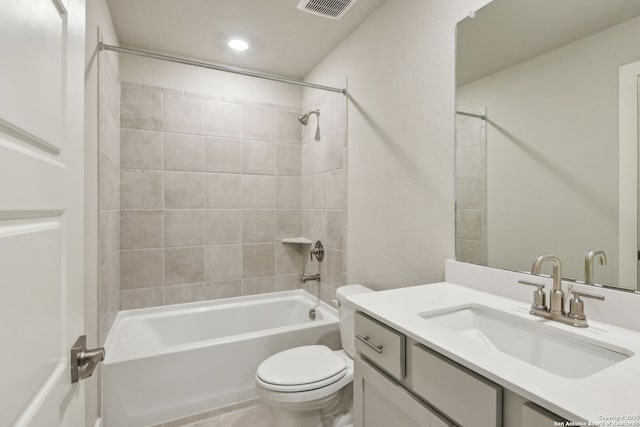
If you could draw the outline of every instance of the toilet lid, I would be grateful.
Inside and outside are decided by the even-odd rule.
[[[257,370],[257,377],[265,383],[277,386],[296,386],[307,385],[322,386],[340,379],[346,372],[346,361],[324,345],[310,345],[285,350],[270,357],[261,363]],[[333,380],[328,382],[325,380]]]

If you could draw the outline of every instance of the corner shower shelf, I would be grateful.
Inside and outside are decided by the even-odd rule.
[[[296,237],[292,238],[285,238],[281,239],[282,244],[283,243],[294,244],[307,244],[311,245],[312,241],[309,239],[302,237]]]

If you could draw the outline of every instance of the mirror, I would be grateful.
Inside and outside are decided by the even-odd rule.
[[[603,250],[606,255],[606,265],[599,264],[600,255],[594,256],[592,279],[595,283],[634,291],[638,289],[638,79],[640,75],[640,0],[495,0],[458,24],[457,33],[456,80],[456,256],[458,260],[509,270],[529,272],[533,258],[540,254],[557,254],[563,262],[563,277],[584,282],[590,275],[585,269],[585,256],[591,250]]]

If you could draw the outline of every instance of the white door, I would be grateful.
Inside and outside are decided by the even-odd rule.
[[[69,349],[83,329],[83,153],[84,23],[85,17],[84,0],[0,0],[0,379],[0,426],[84,426],[84,391],[82,383],[70,384]]]

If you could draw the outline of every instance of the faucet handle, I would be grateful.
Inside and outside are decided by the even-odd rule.
[[[571,290],[573,296],[570,300],[570,310],[567,316],[573,319],[586,321],[586,317],[584,313],[584,304],[580,297],[584,297],[604,301],[605,297],[601,295],[593,294],[581,291]]]
[[[579,299],[579,297],[585,297],[593,299],[601,300],[605,300],[605,297],[601,295],[594,294],[582,291],[571,290],[571,293],[577,298],[575,299]]]
[[[533,294],[534,298],[532,305],[532,309],[541,310],[547,311],[546,299],[546,295],[544,291],[545,286],[544,284],[527,281],[523,280],[519,280],[518,283],[524,285],[537,287]]]

